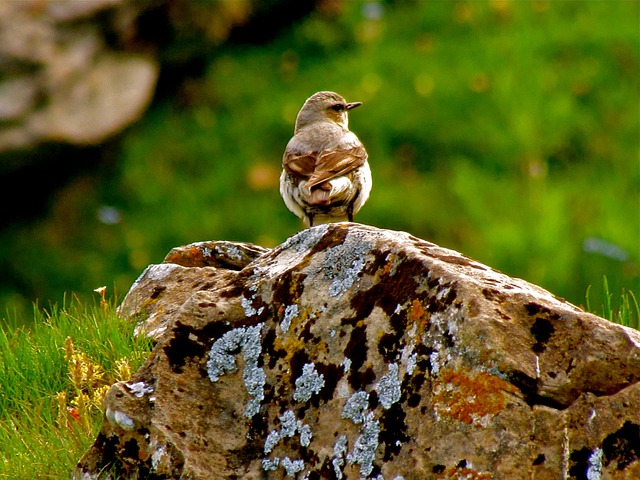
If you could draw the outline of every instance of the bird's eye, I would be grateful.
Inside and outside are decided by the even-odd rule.
[[[337,112],[340,112],[344,110],[345,109],[345,105],[340,103],[330,106],[332,107],[330,108]]]

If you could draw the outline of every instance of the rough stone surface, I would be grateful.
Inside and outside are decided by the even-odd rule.
[[[150,265],[137,280],[118,310],[119,315],[131,318],[144,315],[144,320],[137,325],[136,334],[143,333],[157,339],[167,328],[168,324],[173,322],[173,315],[196,291],[213,289],[231,279],[243,268],[261,255],[267,253],[268,249],[251,244],[221,241],[195,243],[172,249],[160,265]]]
[[[354,224],[329,224],[305,230],[269,252],[243,244],[195,244],[173,252],[163,264],[150,266],[133,286],[120,308],[121,314],[137,319],[141,329],[158,341],[151,355],[131,380],[113,385],[106,398],[106,420],[98,438],[79,463],[73,478],[100,478],[101,472],[110,472],[114,478],[253,479],[297,478],[302,479],[454,479],[640,479],[640,332],[616,325],[581,310],[522,280],[511,278],[462,255],[402,233]]]

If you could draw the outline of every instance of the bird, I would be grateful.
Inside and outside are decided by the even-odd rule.
[[[282,159],[282,172],[280,178],[280,193],[288,209],[302,220],[307,227],[327,223],[351,221],[368,199],[372,186],[372,179],[366,150],[356,135],[349,130],[348,112],[362,104],[361,102],[348,102],[338,93],[327,91],[322,91],[314,94],[305,101],[296,117],[294,134],[287,144]]]

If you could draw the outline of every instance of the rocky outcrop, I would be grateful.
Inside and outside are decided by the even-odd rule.
[[[640,332],[614,324],[585,312],[538,287],[507,276],[466,257],[403,233],[346,223],[317,226],[301,232],[270,252],[251,245],[223,242],[194,244],[172,252],[162,265],[150,265],[132,287],[119,312],[140,322],[138,327],[157,341],[153,353],[131,380],[113,385],[106,397],[106,420],[97,440],[79,462],[74,478],[98,478],[105,471],[118,478],[256,479],[260,478],[341,479],[374,478],[383,479],[471,478],[476,479],[640,478]]]
[[[201,64],[213,49],[226,41],[235,29],[241,39],[263,39],[313,9],[313,2],[298,2],[291,0],[239,0],[219,2],[196,2],[188,0],[8,0],[0,2],[0,154],[0,174],[31,163],[32,159],[23,157],[31,150],[41,145],[62,144],[78,147],[102,144],[141,117],[154,95],[161,69],[166,87],[172,90],[185,78],[194,74],[189,68],[190,63]],[[182,97],[184,92],[178,92],[171,96]]]
[[[0,152],[29,148],[44,142],[57,142],[78,145],[97,144],[117,133],[138,118],[146,108],[154,93],[159,67],[158,63],[150,56],[109,46],[109,41],[116,43],[123,41],[130,32],[142,5],[124,0],[92,0],[36,1],[26,0],[0,2],[0,62],[3,66],[0,81]]]

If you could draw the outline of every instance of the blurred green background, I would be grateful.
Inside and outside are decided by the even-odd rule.
[[[66,291],[91,299],[93,289],[105,285],[121,298],[148,263],[159,263],[172,247],[203,240],[236,240],[273,247],[300,229],[301,224],[285,207],[278,192],[281,155],[292,132],[297,111],[308,96],[319,90],[333,90],[364,105],[351,113],[350,126],[367,147],[374,180],[373,194],[355,221],[384,228],[401,230],[474,258],[508,274],[531,281],[576,304],[583,304],[588,285],[594,285],[592,304],[598,304],[604,274],[613,293],[629,288],[640,299],[640,103],[639,92],[640,62],[639,3],[635,1],[412,1],[398,2],[325,1],[269,39],[232,38],[207,51],[199,75],[189,75],[158,95],[142,119],[106,147],[81,151],[86,165],[51,193],[42,216],[5,223],[0,232],[0,306],[29,313],[32,301],[60,303]],[[192,39],[183,35],[163,52],[169,60],[189,51]],[[194,2],[193,9],[207,10],[209,2]]]

